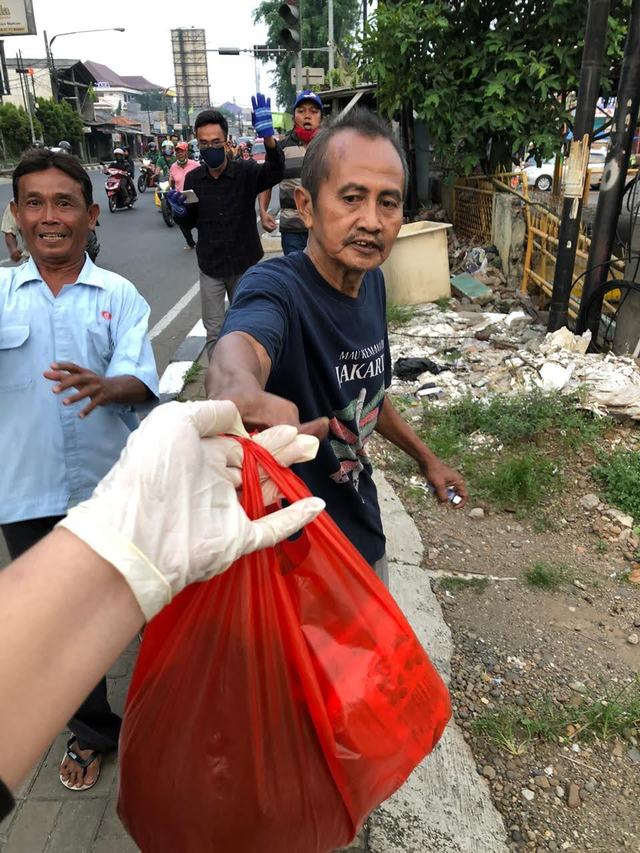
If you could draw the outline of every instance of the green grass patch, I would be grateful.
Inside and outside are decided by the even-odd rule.
[[[453,592],[458,592],[466,590],[471,590],[477,593],[485,591],[489,584],[489,578],[485,577],[482,578],[453,576],[451,577],[441,577],[438,582],[439,588]]]
[[[569,567],[561,565],[557,566],[548,564],[543,562],[535,562],[533,566],[525,570],[524,575],[524,579],[529,586],[548,591],[553,591],[557,589],[564,583],[570,582],[573,578],[573,574]]]
[[[608,457],[601,459],[600,463],[592,468],[592,474],[595,480],[602,488],[602,496],[605,501],[637,519],[640,519],[640,454],[636,451],[617,449]]]
[[[537,507],[556,490],[559,484],[558,468],[555,462],[540,454],[530,450],[524,453],[513,455],[482,469],[475,478],[475,494],[489,500],[504,509],[531,509]]]
[[[587,696],[577,708],[561,707],[546,699],[525,710],[513,705],[505,706],[484,715],[473,722],[472,729],[503,750],[514,755],[522,755],[535,741],[554,742],[562,740],[573,742],[596,740],[602,742],[627,738],[629,730],[637,729],[640,725],[640,683],[637,678],[615,693],[611,692],[604,697]],[[573,726],[573,735],[569,734],[568,726]]]
[[[415,307],[394,302],[390,300],[391,301],[387,301],[386,314],[387,325],[392,329],[408,324],[414,317],[416,313]]]
[[[185,372],[183,375],[183,385],[189,384],[195,381],[200,373],[203,369],[203,365],[198,362],[194,362]]]
[[[445,312],[449,310],[450,306],[450,297],[443,296],[435,300],[436,305],[440,311]]]
[[[597,419],[592,414],[576,408],[577,398],[556,393],[546,394],[537,390],[527,394],[522,393],[511,397],[494,395],[478,401],[470,395],[444,408],[426,402],[423,409],[421,432],[429,441],[441,444],[450,455],[469,446],[472,434],[479,433],[504,446],[516,447],[527,441],[534,441],[539,438],[553,436],[565,447],[573,449],[589,444],[602,435],[609,428],[610,421],[605,418]]]

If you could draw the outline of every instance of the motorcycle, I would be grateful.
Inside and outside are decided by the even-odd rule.
[[[173,217],[172,210],[167,198],[168,193],[171,188],[169,179],[160,178],[156,187],[155,198],[155,203],[160,209],[165,224],[169,227],[174,227],[175,223]]]
[[[105,183],[105,188],[108,198],[108,205],[110,212],[114,212],[119,209],[131,208],[136,200],[133,196],[133,191],[127,180],[128,173],[119,169],[107,167],[103,171],[108,177]]]
[[[151,188],[155,187],[156,183],[156,178],[155,167],[151,161],[147,158],[143,158],[141,162],[140,174],[137,181],[137,186],[140,193],[144,193],[148,187]]]

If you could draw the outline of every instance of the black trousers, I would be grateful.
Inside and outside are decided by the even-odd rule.
[[[185,238],[187,245],[191,246],[195,246],[195,242],[192,235],[192,229],[184,225],[180,222],[177,223],[182,233]]]
[[[122,719],[112,711],[107,700],[107,679],[103,677],[100,682],[83,703],[68,723],[69,729],[77,736],[77,746],[81,749],[90,749],[102,753],[117,750],[119,733]],[[48,534],[63,516],[52,516],[1,525],[2,530],[11,559],[16,559]]]

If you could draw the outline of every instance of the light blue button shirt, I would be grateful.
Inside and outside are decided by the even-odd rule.
[[[55,298],[32,260],[22,266],[0,271],[0,460],[0,524],[65,513],[69,507],[89,497],[98,482],[117,460],[131,430],[140,422],[133,406],[114,405],[95,408],[84,420],[77,415],[90,402],[88,398],[64,407],[61,402],[75,390],[53,394],[54,382],[42,376],[52,363],[69,361],[107,377],[134,375],[158,398],[158,375],[148,335],[149,306],[130,282],[116,274],[96,266],[87,258],[75,284],[65,285]],[[135,408],[148,410],[149,402]]]

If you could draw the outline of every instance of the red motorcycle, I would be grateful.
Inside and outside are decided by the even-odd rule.
[[[105,188],[108,198],[108,205],[110,212],[114,212],[119,209],[131,209],[136,200],[135,193],[127,172],[115,168],[107,167],[103,171],[108,177],[105,183]]]

